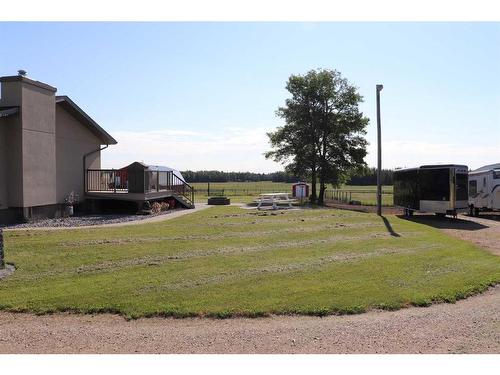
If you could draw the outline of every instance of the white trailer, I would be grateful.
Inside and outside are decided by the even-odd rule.
[[[468,176],[469,186],[469,211],[471,215],[476,216],[482,211],[489,211],[500,210],[500,163],[488,165],[469,172]]]

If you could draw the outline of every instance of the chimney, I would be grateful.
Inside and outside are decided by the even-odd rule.
[[[1,90],[0,107],[6,107],[15,106],[21,108],[18,117],[12,119],[9,125],[9,154],[11,161],[9,175],[12,179],[11,188],[9,188],[9,206],[16,207],[23,207],[40,206],[55,203],[55,173],[56,169],[55,138],[56,127],[55,96],[57,89],[47,84],[27,78],[25,71],[20,70],[18,75],[0,77]]]

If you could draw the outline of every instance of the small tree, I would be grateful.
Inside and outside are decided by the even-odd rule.
[[[366,165],[364,161],[367,143],[363,136],[367,133],[365,129],[369,121],[359,110],[359,105],[362,101],[362,97],[358,92],[337,70],[310,70],[306,75],[291,75],[286,86],[292,97],[286,100],[285,106],[278,109],[276,114],[285,120],[285,125],[268,134],[273,151],[266,152],[265,156],[285,165],[286,170],[296,175],[309,178],[312,184],[311,201],[323,204],[327,182],[338,186],[350,170]],[[316,184],[319,179],[320,191],[317,195]]]

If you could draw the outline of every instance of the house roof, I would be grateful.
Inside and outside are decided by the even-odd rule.
[[[21,82],[35,86],[54,92],[58,90],[54,87],[39,81],[33,80],[27,77],[18,75],[14,75],[16,76],[6,76],[0,77],[0,82]]]
[[[19,113],[19,107],[0,107],[0,118],[5,117],[6,117]]]
[[[487,172],[496,169],[500,169],[500,163],[495,164],[487,165],[477,169],[470,172],[468,173],[473,174]]]
[[[173,172],[173,174],[183,181],[185,182],[185,180],[182,174],[179,170],[166,166],[148,165],[143,162],[140,162],[136,161],[125,167],[122,169],[128,168],[132,166],[138,165],[142,166],[145,170],[154,171]]]
[[[67,96],[56,96],[56,104],[60,105],[76,118],[82,122],[93,133],[105,144],[117,144],[116,140],[100,126],[75,103]]]

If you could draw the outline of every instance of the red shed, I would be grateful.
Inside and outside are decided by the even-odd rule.
[[[300,199],[309,197],[309,185],[305,182],[298,182],[292,185],[292,195],[294,198],[298,198]]]

